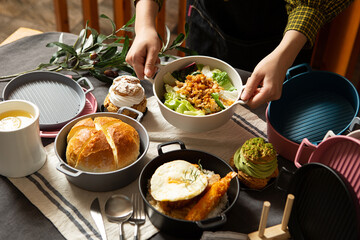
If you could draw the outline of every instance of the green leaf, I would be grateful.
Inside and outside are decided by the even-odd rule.
[[[86,28],[81,30],[79,35],[74,45],[73,46],[74,50],[75,48],[76,53],[80,53],[83,47],[84,43],[86,39]]]
[[[107,19],[111,22],[112,28],[112,32],[115,33],[116,31],[116,27],[114,21],[106,15],[105,14],[101,14],[100,17],[103,18]]]
[[[90,75],[94,76],[94,77],[103,82],[110,83],[111,85],[113,81],[112,79],[97,71],[93,70],[89,70]]]
[[[197,51],[196,51],[186,48],[179,46],[174,48],[182,52],[183,52],[188,55],[198,55]]]
[[[117,51],[117,47],[109,47],[104,54],[101,55],[100,58],[101,61],[109,59],[113,57]]]
[[[51,42],[46,45],[46,47],[52,47],[56,46],[61,48],[63,50],[75,56],[77,56],[77,54],[73,47],[63,43],[57,42]]]
[[[123,60],[125,60],[127,53],[128,52],[130,43],[129,40],[128,36],[125,36],[125,38],[123,46],[121,53],[121,55],[119,55],[125,59]]]
[[[109,38],[107,36],[103,34],[99,34],[97,38],[97,43],[102,43],[105,39]]]

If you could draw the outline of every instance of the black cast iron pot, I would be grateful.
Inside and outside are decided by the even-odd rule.
[[[158,211],[145,199],[148,192],[148,183],[156,169],[163,164],[175,160],[185,160],[191,163],[197,164],[199,161],[204,169],[213,171],[223,177],[234,169],[223,160],[211,154],[201,151],[187,149],[182,141],[174,141],[161,144],[158,145],[158,152],[159,156],[156,157],[145,166],[142,171],[139,178],[139,190],[144,201],[145,202],[146,210],[148,216],[153,225],[162,231],[177,236],[200,236],[204,230],[214,230],[225,224],[227,220],[226,213],[230,210],[237,200],[240,192],[240,184],[238,178],[235,178],[231,181],[230,186],[227,192],[228,198],[228,204],[224,211],[219,216],[200,221],[190,221],[173,218],[163,214]],[[179,144],[181,149],[163,153],[162,147],[172,144]]]

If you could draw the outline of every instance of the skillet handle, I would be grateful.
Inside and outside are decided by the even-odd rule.
[[[88,78],[84,77],[82,77],[76,81],[80,86],[80,82],[84,81],[89,88],[85,90],[87,91],[83,92],[85,93],[85,95],[90,92],[94,90],[94,86],[93,85]]]
[[[288,188],[292,178],[294,174],[294,172],[292,172],[284,167],[283,166],[279,172],[278,176],[276,177],[275,186],[278,189],[286,192]],[[281,178],[285,178],[286,175],[289,176],[290,179],[285,179],[284,181],[280,181]],[[281,186],[280,182],[284,183],[288,183],[288,186],[282,187],[284,186]]]
[[[73,177],[78,177],[83,173],[80,171],[76,171],[67,167],[66,164],[62,163],[59,163],[56,167],[57,170],[68,176]]]
[[[226,215],[223,212],[221,215],[211,219],[200,221],[196,221],[197,226],[203,230],[211,229],[217,227],[218,227],[226,223],[227,219]]]
[[[158,154],[158,155],[162,155],[163,153],[162,147],[174,144],[179,144],[181,149],[184,150],[186,149],[185,145],[182,141],[178,140],[177,141],[173,141],[160,144],[157,146]]]
[[[297,151],[295,158],[294,163],[297,168],[300,168],[302,163],[300,163],[301,154],[302,154],[304,148],[307,147],[313,148],[315,151],[316,147],[316,146],[310,142],[307,138],[304,138],[301,143]],[[309,163],[309,158],[308,161]]]
[[[305,64],[300,64],[295,66],[288,69],[286,75],[286,81],[298,75],[299,75],[310,72],[312,71],[311,67],[308,64],[304,63]],[[300,71],[303,67],[305,70],[306,71]],[[294,76],[293,74],[294,72]]]

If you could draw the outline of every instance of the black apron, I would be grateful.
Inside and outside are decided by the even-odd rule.
[[[191,0],[187,0],[187,21],[189,25],[189,34],[186,43],[187,47],[196,51],[201,55],[207,55],[222,59],[234,67],[249,71],[253,71],[254,67],[266,56],[275,49],[282,39],[287,22],[287,15],[284,0]],[[294,64],[296,64],[310,61],[311,51],[303,51],[298,57]]]

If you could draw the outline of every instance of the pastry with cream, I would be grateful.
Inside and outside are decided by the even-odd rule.
[[[113,83],[109,89],[109,92],[104,101],[104,107],[110,112],[116,112],[122,107],[130,107],[144,113],[146,110],[147,101],[144,88],[141,85],[139,79],[133,76],[127,75],[123,75],[114,79]],[[137,114],[126,109],[121,113],[135,118]]]
[[[267,143],[263,138],[258,137],[247,140],[240,148],[239,147],[230,161],[230,165],[231,165],[238,170],[238,174],[239,180],[249,188],[257,189],[261,189],[265,187],[271,178],[277,177],[278,173],[277,155],[276,151],[271,143]]]

